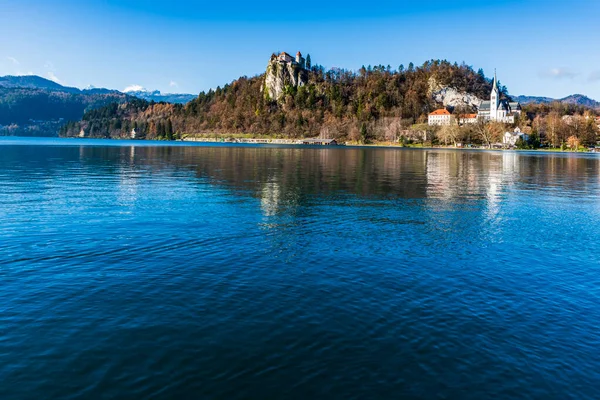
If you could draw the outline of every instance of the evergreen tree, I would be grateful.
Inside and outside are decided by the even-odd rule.
[[[535,132],[533,132],[529,137],[528,141],[529,148],[536,149],[540,148],[541,144],[540,138],[538,134]]]
[[[365,144],[369,142],[368,131],[366,124],[366,123],[363,122],[360,129],[360,133],[361,141]]]
[[[165,127],[162,122],[159,122],[156,126],[157,136],[159,139],[163,139],[165,136]]]
[[[306,59],[306,69],[310,70],[312,65],[311,58],[310,54],[307,54]]]
[[[169,119],[168,121],[167,119],[166,132],[166,136],[167,140],[173,140],[173,131],[171,119]]]
[[[527,141],[526,141],[521,137],[519,137],[516,142],[514,146],[518,149],[528,149],[529,147],[529,145]]]

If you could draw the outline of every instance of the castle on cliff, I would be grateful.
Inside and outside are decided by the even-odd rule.
[[[266,69],[264,85],[261,89],[265,94],[268,99],[277,100],[281,99],[287,87],[291,87],[296,88],[305,85],[308,81],[308,72],[306,69],[306,62],[299,50],[294,58],[286,52],[282,52],[278,55],[274,53],[272,54]]]
[[[271,57],[271,61],[276,60],[284,64],[297,65],[302,68],[305,68],[305,60],[302,56],[301,52],[299,51],[298,51],[295,58],[294,58],[289,54],[285,52],[280,53],[279,55],[273,54]]]

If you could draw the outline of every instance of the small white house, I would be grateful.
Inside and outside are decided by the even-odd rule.
[[[503,137],[503,145],[506,146],[510,147],[514,147],[516,146],[516,142],[521,138],[525,141],[529,140],[529,135],[526,134],[520,131],[520,130],[517,126],[513,132],[505,132],[504,136]]]
[[[433,125],[450,125],[452,121],[453,116],[445,109],[439,109],[434,111],[428,115],[428,125],[432,126]]]

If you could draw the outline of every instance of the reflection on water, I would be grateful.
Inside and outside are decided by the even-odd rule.
[[[150,146],[146,143],[63,140],[0,142],[0,362],[0,399],[91,397],[178,398],[539,398],[596,398],[599,384],[600,269],[595,251],[600,220],[600,158],[596,155],[432,150],[226,146]]]

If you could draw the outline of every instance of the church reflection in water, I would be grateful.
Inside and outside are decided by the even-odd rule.
[[[593,190],[599,186],[598,161],[594,155],[555,154],[458,150],[385,149],[381,148],[332,148],[322,149],[287,147],[210,146],[74,146],[60,149],[64,168],[76,167],[92,171],[97,168],[110,169],[124,177],[121,181],[123,201],[135,201],[135,187],[141,179],[163,174],[172,175],[174,179],[191,179],[218,187],[238,195],[258,198],[264,216],[271,216],[298,206],[314,204],[316,196],[331,198],[354,197],[376,199],[410,199],[443,208],[457,198],[461,201],[475,200],[486,203],[487,211],[491,216],[512,190],[537,190],[560,195],[562,188],[580,191]],[[16,160],[26,160],[29,148],[17,148],[12,155]],[[45,166],[48,175],[60,172],[52,170],[62,165],[54,161]],[[47,152],[50,159],[57,149],[39,147],[36,152]]]

